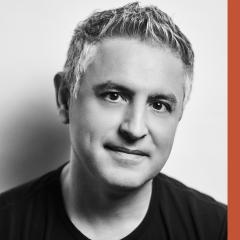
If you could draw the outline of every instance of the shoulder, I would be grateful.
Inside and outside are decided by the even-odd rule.
[[[215,199],[208,195],[200,192],[194,189],[189,187],[177,180],[165,175],[161,173],[154,179],[156,189],[158,202],[161,207],[163,213],[172,217],[176,223],[182,224],[192,229],[196,229],[197,231],[205,236],[226,236],[227,222],[227,206],[224,204],[215,200]],[[216,239],[225,239],[220,237]]]
[[[41,198],[48,192],[50,187],[56,182],[59,181],[59,177],[61,170],[62,166],[56,170],[50,172],[40,177],[19,186],[13,188],[2,193],[0,193],[0,218],[2,218],[3,214],[8,212],[17,211],[17,209],[22,209],[28,206],[29,208],[29,203],[36,200],[37,198]]]
[[[169,197],[174,197],[178,196],[178,200],[181,201],[187,202],[201,206],[211,207],[222,210],[222,211],[226,211],[227,207],[226,205],[222,203],[217,201],[212,197],[188,186],[177,180],[164,174],[161,173],[157,175],[156,180],[157,185],[159,189],[160,190],[164,192],[168,193]]]
[[[6,239],[19,239],[20,234],[30,234],[30,232],[38,233],[39,236],[42,236],[47,212],[48,201],[54,193],[52,193],[59,181],[59,176],[62,168],[56,170],[48,173],[36,179],[24,184],[9,190],[0,194],[0,236]]]
[[[162,173],[161,173],[157,175],[156,180],[159,187],[163,190],[171,192],[173,194],[179,194],[186,200],[185,198],[191,200],[208,204],[222,207],[226,209],[226,205],[217,201],[212,197],[195,189],[188,186],[177,180]]]
[[[60,174],[63,166],[55,170],[50,172],[36,179],[24,184],[9,190],[0,194],[0,236],[4,236],[4,239],[18,239],[19,234],[25,233],[28,234],[31,232],[37,233],[42,237],[46,217],[47,217],[49,205],[51,202],[53,207],[56,202],[55,199],[56,194],[59,190],[60,184]]]
[[[159,194],[165,196],[167,201],[172,201],[175,203],[179,202],[182,206],[191,207],[192,210],[202,209],[206,209],[208,211],[215,211],[220,213],[218,214],[223,214],[227,211],[227,206],[224,204],[215,200],[214,198],[208,195],[187,186],[181,182],[162,173],[157,175],[156,179],[155,179]]]

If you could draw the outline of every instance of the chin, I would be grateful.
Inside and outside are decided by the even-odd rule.
[[[92,152],[94,153],[91,157],[87,158],[93,160],[87,162],[90,172],[92,172],[96,182],[105,187],[115,191],[128,191],[140,189],[142,187],[154,177],[159,172],[156,165],[150,165],[150,159],[146,158],[137,159],[133,159],[123,158],[126,156],[119,155],[115,156],[115,155],[111,156],[108,152],[97,149],[97,150]]]
[[[104,175],[103,178],[104,183],[109,187],[117,191],[127,191],[136,190],[142,187],[153,178],[151,176],[147,177],[147,176],[142,174],[142,172],[134,172],[127,170],[123,171],[119,171],[118,173],[109,173]]]

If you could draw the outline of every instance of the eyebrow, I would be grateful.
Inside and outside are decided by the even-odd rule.
[[[149,97],[148,100],[150,101],[165,100],[170,102],[175,105],[177,104],[177,100],[175,95],[173,94],[156,94],[154,95]]]
[[[114,83],[110,80],[106,82],[101,84],[98,84],[94,86],[93,87],[94,92],[99,92],[109,90],[116,90],[124,93],[131,96],[134,96],[135,92],[135,91],[128,88],[120,84]],[[149,101],[165,100],[170,102],[174,105],[178,104],[177,103],[177,99],[175,95],[173,94],[153,94],[153,95],[148,97],[148,101]]]
[[[120,84],[113,83],[112,81],[108,81],[105,83],[99,84],[94,86],[93,88],[94,92],[100,92],[106,90],[117,90],[121,92],[125,93],[131,96],[132,96],[134,95],[134,91]]]

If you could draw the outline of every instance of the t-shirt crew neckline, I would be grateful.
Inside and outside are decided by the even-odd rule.
[[[69,233],[77,239],[86,240],[92,240],[87,237],[79,230],[74,225],[69,218],[66,211],[63,199],[63,193],[62,195],[60,176],[61,178],[61,171],[59,171],[58,179],[57,184],[57,199],[59,199],[57,206],[57,211],[60,215],[61,219],[63,222],[63,226],[65,226]],[[138,238],[148,227],[151,221],[151,216],[153,215],[154,203],[157,190],[156,182],[155,177],[152,182],[152,191],[149,205],[145,216],[139,225],[131,232],[126,236],[119,240],[129,240],[138,239]]]

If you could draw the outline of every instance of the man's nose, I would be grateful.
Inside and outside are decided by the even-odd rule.
[[[125,140],[129,142],[135,142],[147,136],[148,132],[148,130],[146,124],[146,117],[145,108],[141,106],[129,106],[129,107],[125,113],[125,114],[119,128],[119,133],[121,137]]]

